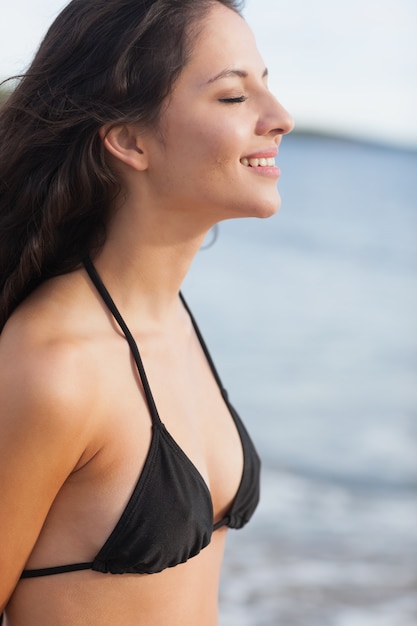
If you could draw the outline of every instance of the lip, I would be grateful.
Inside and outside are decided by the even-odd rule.
[[[280,168],[276,166],[248,167],[246,165],[245,167],[254,174],[259,176],[263,176],[269,178],[279,179],[281,172]],[[276,145],[269,148],[250,154],[243,158],[249,159],[274,158],[278,155],[279,150],[277,145]]]
[[[246,169],[255,175],[262,176],[269,178],[280,179],[281,171],[279,167],[247,167]]]
[[[278,146],[274,146],[274,147],[254,153],[252,153],[248,155],[244,155],[242,158],[252,159],[256,158],[260,159],[261,158],[275,158],[278,154]]]

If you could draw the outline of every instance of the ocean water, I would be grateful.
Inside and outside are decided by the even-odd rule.
[[[280,151],[282,210],[270,220],[239,220],[222,223],[215,246],[199,253],[184,287],[229,393],[255,439],[263,460],[262,501],[253,521],[242,531],[229,533],[220,596],[221,626],[417,626],[417,152],[328,137],[298,134],[285,137]]]

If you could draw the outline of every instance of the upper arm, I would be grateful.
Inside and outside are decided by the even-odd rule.
[[[73,355],[61,350],[46,351],[23,357],[12,352],[8,346],[0,341],[0,570],[0,612],[5,605],[18,581],[22,570],[35,544],[54,499],[65,481],[77,465],[88,444],[89,439],[87,403],[80,380],[80,372]]]

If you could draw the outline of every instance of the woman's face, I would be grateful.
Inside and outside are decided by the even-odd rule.
[[[215,4],[205,19],[189,61],[178,78],[160,120],[159,133],[145,132],[149,157],[149,165],[146,174],[149,187],[156,195],[158,205],[186,213],[189,218],[204,219],[212,224],[223,219],[248,216],[267,217],[279,210],[280,200],[277,185],[280,172],[274,161],[282,136],[293,128],[292,118],[268,90],[266,68],[258,51],[251,30],[239,15],[220,4]]]

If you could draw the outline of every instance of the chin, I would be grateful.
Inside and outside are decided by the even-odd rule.
[[[272,209],[268,210],[266,209],[255,216],[261,219],[266,219],[273,216],[279,211],[280,207],[281,206],[276,206]]]
[[[277,193],[272,196],[266,197],[263,198],[259,195],[254,198],[246,198],[246,202],[240,198],[236,198],[236,203],[222,206],[222,213],[221,217],[217,212],[217,220],[220,221],[232,219],[256,218],[263,219],[271,217],[277,213],[281,206],[281,196]]]
[[[253,216],[261,219],[265,219],[271,217],[276,214],[279,210],[281,206],[281,199],[279,195],[273,201],[269,200],[265,200],[264,202],[259,202],[255,208],[254,206]]]

